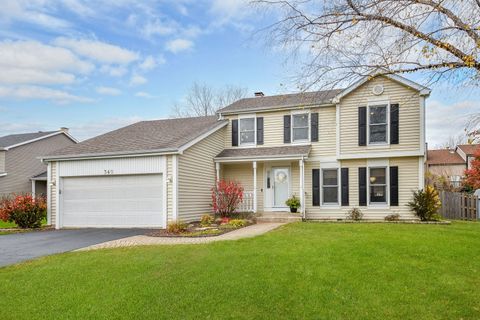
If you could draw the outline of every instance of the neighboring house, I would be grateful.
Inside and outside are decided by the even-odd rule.
[[[428,172],[432,175],[444,177],[454,187],[460,187],[462,178],[464,177],[465,170],[470,168],[471,160],[474,158],[473,155],[480,145],[476,144],[470,145],[459,145],[454,149],[448,149],[428,150],[426,163]]]
[[[68,128],[63,128],[57,131],[16,134],[0,137],[0,196],[15,193],[19,194],[22,193],[46,194],[47,190],[47,166],[39,160],[39,157],[59,149],[75,144],[77,142],[68,132]]]
[[[141,122],[80,143],[52,154],[44,158],[49,168],[49,221],[57,227],[164,227],[172,221],[192,221],[211,211],[211,191],[216,179],[234,180],[242,184],[245,190],[245,196],[252,204],[250,210],[257,213],[289,211],[284,201],[295,193],[302,201],[301,214],[307,219],[344,219],[348,211],[359,206],[367,219],[383,219],[386,215],[398,213],[402,219],[415,219],[405,204],[412,198],[412,191],[424,187],[425,145],[425,100],[431,91],[398,75],[367,77],[345,89],[275,96],[264,96],[259,93],[253,98],[242,99],[218,111],[217,116]]]

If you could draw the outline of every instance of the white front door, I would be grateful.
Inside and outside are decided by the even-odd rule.
[[[285,202],[289,198],[290,186],[290,171],[288,167],[276,167],[272,169],[272,180],[273,198],[273,207],[278,208],[285,208],[286,206]]]

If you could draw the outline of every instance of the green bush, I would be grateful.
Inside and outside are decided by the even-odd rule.
[[[247,221],[242,219],[233,219],[229,221],[228,224],[229,225],[233,227],[238,228],[243,227],[247,225]]]
[[[350,220],[361,220],[363,218],[363,214],[360,209],[356,208],[352,208],[347,214],[347,219]]]
[[[301,204],[299,199],[294,195],[291,198],[287,199],[288,200],[284,203],[289,207],[294,209],[298,209],[299,208]]]
[[[431,186],[427,186],[424,190],[413,191],[413,200],[407,204],[414,213],[417,216],[423,221],[431,221],[435,220],[437,212],[441,206],[441,202],[437,190]]]
[[[167,230],[168,233],[178,234],[183,233],[187,231],[187,226],[185,223],[175,222],[177,223],[172,223],[168,225]]]
[[[207,227],[211,225],[214,221],[215,220],[214,217],[208,214],[202,215],[200,223],[202,227]]]
[[[47,208],[46,199],[43,197],[34,197],[29,194],[25,194],[21,195],[17,195],[13,197],[7,197],[2,199],[0,203],[0,219],[4,221],[14,222],[20,228],[38,228],[41,226],[42,220],[46,218],[47,214]]]

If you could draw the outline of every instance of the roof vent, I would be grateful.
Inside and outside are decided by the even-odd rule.
[[[264,97],[264,93],[260,91],[258,92],[256,92],[254,93],[255,97]]]

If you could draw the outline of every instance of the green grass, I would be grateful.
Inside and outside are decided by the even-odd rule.
[[[9,228],[17,228],[17,225],[13,222],[5,222],[1,220],[0,221],[0,229]],[[47,223],[47,219],[43,219],[42,222],[42,226],[46,225]]]
[[[220,242],[202,245],[156,246],[69,253],[49,257],[0,269],[0,308],[3,319],[206,319],[469,319],[480,319],[480,224],[456,222],[450,225],[360,224],[299,223],[288,225],[260,237],[230,242]]]

